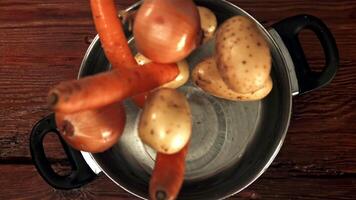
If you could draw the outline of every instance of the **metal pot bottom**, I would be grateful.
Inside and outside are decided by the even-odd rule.
[[[180,89],[187,97],[191,106],[193,121],[193,131],[186,162],[186,168],[185,179],[193,181],[200,180],[213,176],[227,168],[228,166],[236,164],[244,152],[249,143],[250,139],[255,135],[257,125],[259,124],[259,117],[261,102],[253,102],[239,103],[226,101],[213,97],[190,85],[186,85]],[[145,174],[150,174],[153,168],[155,156],[155,151],[142,143],[138,136],[137,127],[139,119],[140,111],[132,102],[126,102],[125,105],[127,113],[127,123],[125,131],[118,144],[113,148],[113,152],[119,155],[125,159],[130,168],[138,167],[145,171]]]

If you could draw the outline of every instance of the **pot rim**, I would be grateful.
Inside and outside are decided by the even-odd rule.
[[[286,66],[284,69],[286,73],[288,82],[288,87],[286,87],[290,90],[286,92],[290,94],[289,102],[284,102],[289,110],[283,111],[289,113],[285,122],[282,129],[284,131],[280,134],[280,138],[278,144],[271,155],[267,162],[265,163],[263,168],[256,173],[250,180],[247,184],[239,189],[231,193],[227,193],[224,197],[218,199],[225,199],[236,194],[240,192],[249,186],[259,178],[268,168],[272,163],[276,157],[280,150],[284,142],[288,129],[290,122],[292,110],[292,95],[293,97],[292,89],[291,76],[289,71],[288,73],[288,64],[291,64],[285,56],[284,51],[287,50],[283,48],[284,44],[276,41],[275,39],[265,27],[251,15],[247,12],[241,8],[230,2],[226,0],[219,0],[223,3],[228,7],[231,7],[237,10],[241,13],[253,20],[259,28],[270,41],[280,57],[283,65]],[[91,153],[81,151],[83,156],[90,167],[95,173],[103,172],[106,176],[121,188],[127,192],[137,197],[143,199],[147,199],[131,191],[115,180],[101,168],[99,164],[95,160],[95,159]],[[83,77],[86,66],[87,61],[94,47],[99,41],[99,36],[97,34],[89,46],[84,56],[80,66],[79,71],[77,78],[79,79]],[[144,1],[141,0],[130,6],[123,11],[127,12],[135,9]],[[132,38],[129,38],[130,41]]]

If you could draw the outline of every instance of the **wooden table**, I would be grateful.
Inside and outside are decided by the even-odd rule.
[[[55,190],[45,183],[38,174],[32,163],[29,151],[29,134],[35,122],[50,113],[46,106],[46,95],[49,87],[61,81],[75,78],[82,58],[91,40],[96,33],[91,18],[90,8],[87,0],[0,0],[0,173],[0,199],[133,199],[133,197],[118,187],[103,175],[83,188],[70,191]],[[289,16],[306,13],[320,17],[331,29],[337,41],[341,57],[340,69],[332,83],[326,87],[306,95],[295,97],[293,104],[293,115],[289,131],[283,147],[277,158],[264,175],[244,191],[232,198],[253,199],[356,199],[356,1],[350,0],[331,1],[291,0],[235,0],[233,2],[248,11],[267,26]],[[306,31],[302,38],[309,62],[316,68],[323,66],[323,56],[315,36]],[[48,155],[56,168],[60,170],[65,168],[64,156],[56,139],[49,137],[45,142]],[[135,2],[135,0],[119,0],[119,8],[124,8]]]

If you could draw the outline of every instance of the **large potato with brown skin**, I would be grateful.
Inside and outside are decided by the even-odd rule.
[[[216,35],[216,60],[218,69],[224,81],[228,86],[230,88],[236,92],[241,93],[249,93],[254,92],[264,87],[266,81],[267,81],[270,74],[271,66],[271,57],[269,47],[262,34],[255,24],[254,22],[243,16],[235,16],[225,21],[219,28]]]
[[[272,88],[273,84],[272,79],[269,77],[262,88],[254,92],[242,94],[243,93],[238,93],[230,89],[225,83],[222,79],[217,69],[216,63],[214,58],[208,58],[197,65],[194,69],[192,73],[192,78],[195,84],[208,93],[214,96],[225,99],[229,100],[238,101],[251,101],[263,99],[265,97],[269,94]]]
[[[160,153],[171,154],[177,153],[179,151],[185,146],[191,137],[192,125],[192,118],[189,104],[185,96],[173,89],[165,88],[161,88],[151,94],[146,101],[140,118],[138,130],[141,140],[148,145]]]

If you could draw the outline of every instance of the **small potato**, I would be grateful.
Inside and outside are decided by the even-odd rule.
[[[151,63],[152,61],[140,53],[137,53],[134,58],[135,58],[136,62],[140,65],[144,65],[148,63]]]
[[[202,62],[197,65],[194,69],[192,73],[192,78],[195,84],[205,91],[214,96],[225,99],[229,100],[238,101],[248,101],[259,100],[267,96],[270,92],[273,84],[272,80],[269,76],[267,80],[264,84],[263,87],[255,92],[243,94],[242,93],[238,93],[228,88],[224,81],[222,79],[218,71],[215,60],[214,58],[208,58]]]
[[[161,86],[164,88],[171,88],[173,89],[178,88],[186,83],[189,79],[190,74],[189,67],[189,66],[186,60],[182,60],[177,63],[179,71],[179,72],[178,76],[174,80],[163,85]]]
[[[253,21],[243,16],[235,16],[225,21],[218,30],[216,36],[216,55],[217,66],[222,78],[229,88],[239,93],[248,93],[255,92],[265,86],[265,83],[269,78],[271,67],[271,54],[267,43],[264,38],[264,37]]]
[[[204,34],[203,42],[207,41],[208,40],[213,37],[217,27],[217,19],[214,13],[209,9],[205,7],[198,6],[199,15],[200,15],[201,28]]]
[[[176,63],[179,69],[179,74],[174,80],[163,85],[160,87],[167,88],[171,88],[173,89],[178,88],[183,85],[188,81],[190,73],[189,70],[189,66],[186,60],[183,60]],[[141,54],[139,53],[138,52],[135,56],[135,59],[139,65],[143,65],[152,62],[152,61]]]
[[[187,143],[191,137],[192,125],[192,118],[189,104],[185,96],[173,89],[161,88],[151,94],[147,99],[140,118],[138,130],[140,138],[143,142],[159,152],[167,154],[174,154],[181,150]]]

